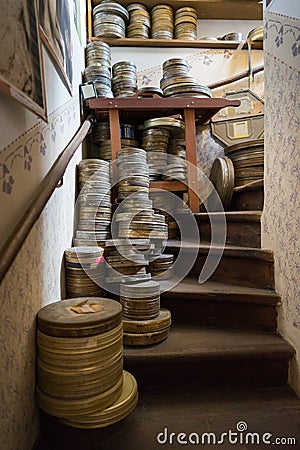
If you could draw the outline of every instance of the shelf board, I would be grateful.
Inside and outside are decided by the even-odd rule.
[[[199,19],[231,20],[263,20],[263,8],[259,0],[179,0],[164,0],[163,3],[172,6],[174,10],[186,6],[195,8]],[[161,0],[143,0],[143,4],[148,8],[149,12],[152,7],[157,5],[162,4]],[[125,0],[120,2],[124,7],[132,2],[132,0]],[[101,0],[92,0],[92,5],[94,6],[100,3]]]
[[[176,192],[183,192],[187,191],[187,185],[179,181],[153,181],[151,182],[150,183],[150,188],[153,189],[159,189],[171,191]]]
[[[240,43],[239,41],[226,41],[218,40],[220,41],[208,40],[196,40],[192,41],[188,40],[172,39],[174,40],[158,39],[145,39],[123,38],[104,38],[92,37],[91,40],[94,41],[103,41],[112,47],[153,47],[180,48],[199,48],[232,49],[236,49]],[[254,49],[263,49],[263,42],[253,42],[250,46]],[[247,45],[245,43],[242,49],[247,49]]]
[[[100,112],[104,113],[110,110],[121,110],[124,115],[129,119],[136,119],[144,121],[148,118],[155,117],[154,112],[159,111],[159,117],[174,115],[174,112],[184,115],[184,109],[195,109],[195,117],[198,122],[205,124],[221,109],[230,106],[237,107],[241,104],[239,100],[229,100],[222,98],[146,98],[133,96],[126,98],[97,98],[89,100],[89,108],[95,110],[98,116]]]

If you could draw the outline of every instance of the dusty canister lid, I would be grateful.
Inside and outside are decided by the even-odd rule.
[[[103,333],[112,329],[121,323],[122,308],[119,302],[111,299],[99,297],[81,297],[61,301],[53,303],[42,308],[37,315],[37,325],[39,330],[48,335],[65,337],[88,336]]]

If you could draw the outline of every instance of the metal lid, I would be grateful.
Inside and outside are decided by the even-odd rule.
[[[46,306],[39,311],[37,316],[38,324],[38,329],[44,333],[54,336],[86,336],[108,331],[116,326],[120,323],[122,309],[119,302],[107,298],[95,297],[81,297],[79,298],[69,299],[56,302]]]

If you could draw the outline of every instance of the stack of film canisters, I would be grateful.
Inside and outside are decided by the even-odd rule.
[[[97,96],[101,98],[112,98],[113,94],[111,89],[112,85],[111,80],[111,53],[109,45],[100,41],[89,43],[86,48],[86,67],[84,71],[83,78],[84,82],[94,82],[95,88],[96,88]]]
[[[225,148],[225,154],[234,164],[235,186],[243,186],[256,181],[262,180],[264,175],[264,139],[258,139],[256,140],[248,141]]]
[[[164,97],[207,97],[211,98],[212,96],[211,90],[207,87],[200,84],[199,80],[189,74],[189,66],[187,61],[182,58],[171,58],[163,63],[163,76],[160,82],[160,86],[163,91]]]
[[[163,172],[167,164],[167,149],[169,141],[169,130],[157,127],[149,128],[143,131],[142,142],[141,147],[147,151],[147,160],[149,167],[149,176],[151,181],[160,180]]]
[[[155,344],[164,340],[169,336],[171,323],[171,312],[165,309],[160,309],[160,284],[151,280],[146,282],[136,283],[121,283],[120,290],[120,299],[123,309],[123,318],[124,338],[123,336],[124,345],[131,346],[142,346]]]
[[[136,3],[132,3],[126,7],[129,14],[129,23],[127,27],[127,37],[130,38],[146,39],[149,38],[151,27],[151,18],[149,13],[144,5]]]
[[[173,7],[166,5],[157,5],[152,8],[151,11],[152,28],[151,29],[151,39],[163,39],[172,40],[174,35]]]
[[[174,26],[175,24],[175,39],[188,40],[197,40],[197,13],[195,9],[191,7],[182,7],[175,11]]]
[[[105,292],[103,288],[104,284],[105,270],[103,256],[103,248],[95,247],[85,247],[75,247],[67,248],[64,253],[66,280],[66,290],[67,298],[80,297],[89,297],[104,296]]]
[[[115,63],[112,67],[112,85],[114,97],[129,97],[133,95],[137,92],[137,68],[135,64],[131,62],[127,61],[121,61]]]
[[[112,208],[111,199],[110,166],[108,161],[97,159],[84,159],[78,164],[79,186],[80,191],[79,196],[79,216],[77,228],[74,241],[75,246],[79,246],[83,245],[87,246],[94,245],[106,239],[110,239],[110,229]]]
[[[129,19],[129,15],[127,10],[123,6],[116,2],[110,1],[105,0],[93,8],[93,28],[95,37],[110,38],[125,38],[125,33],[126,25]]]
[[[127,416],[136,406],[138,394],[136,381],[132,375],[127,372],[123,371],[123,343],[122,308],[119,302],[110,299],[98,297],[86,298],[82,298],[65,300],[47,305],[38,312],[37,323],[37,396],[39,407],[48,414],[56,417],[66,424],[78,428],[101,428],[117,422]]]

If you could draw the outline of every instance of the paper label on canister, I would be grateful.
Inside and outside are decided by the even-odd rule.
[[[241,121],[243,122],[239,122],[233,123],[233,138],[236,139],[240,138],[249,137],[248,122],[246,121]]]
[[[78,314],[87,314],[99,312],[102,309],[100,305],[96,304],[84,304],[82,305],[75,305],[71,307],[71,311],[72,311]]]

